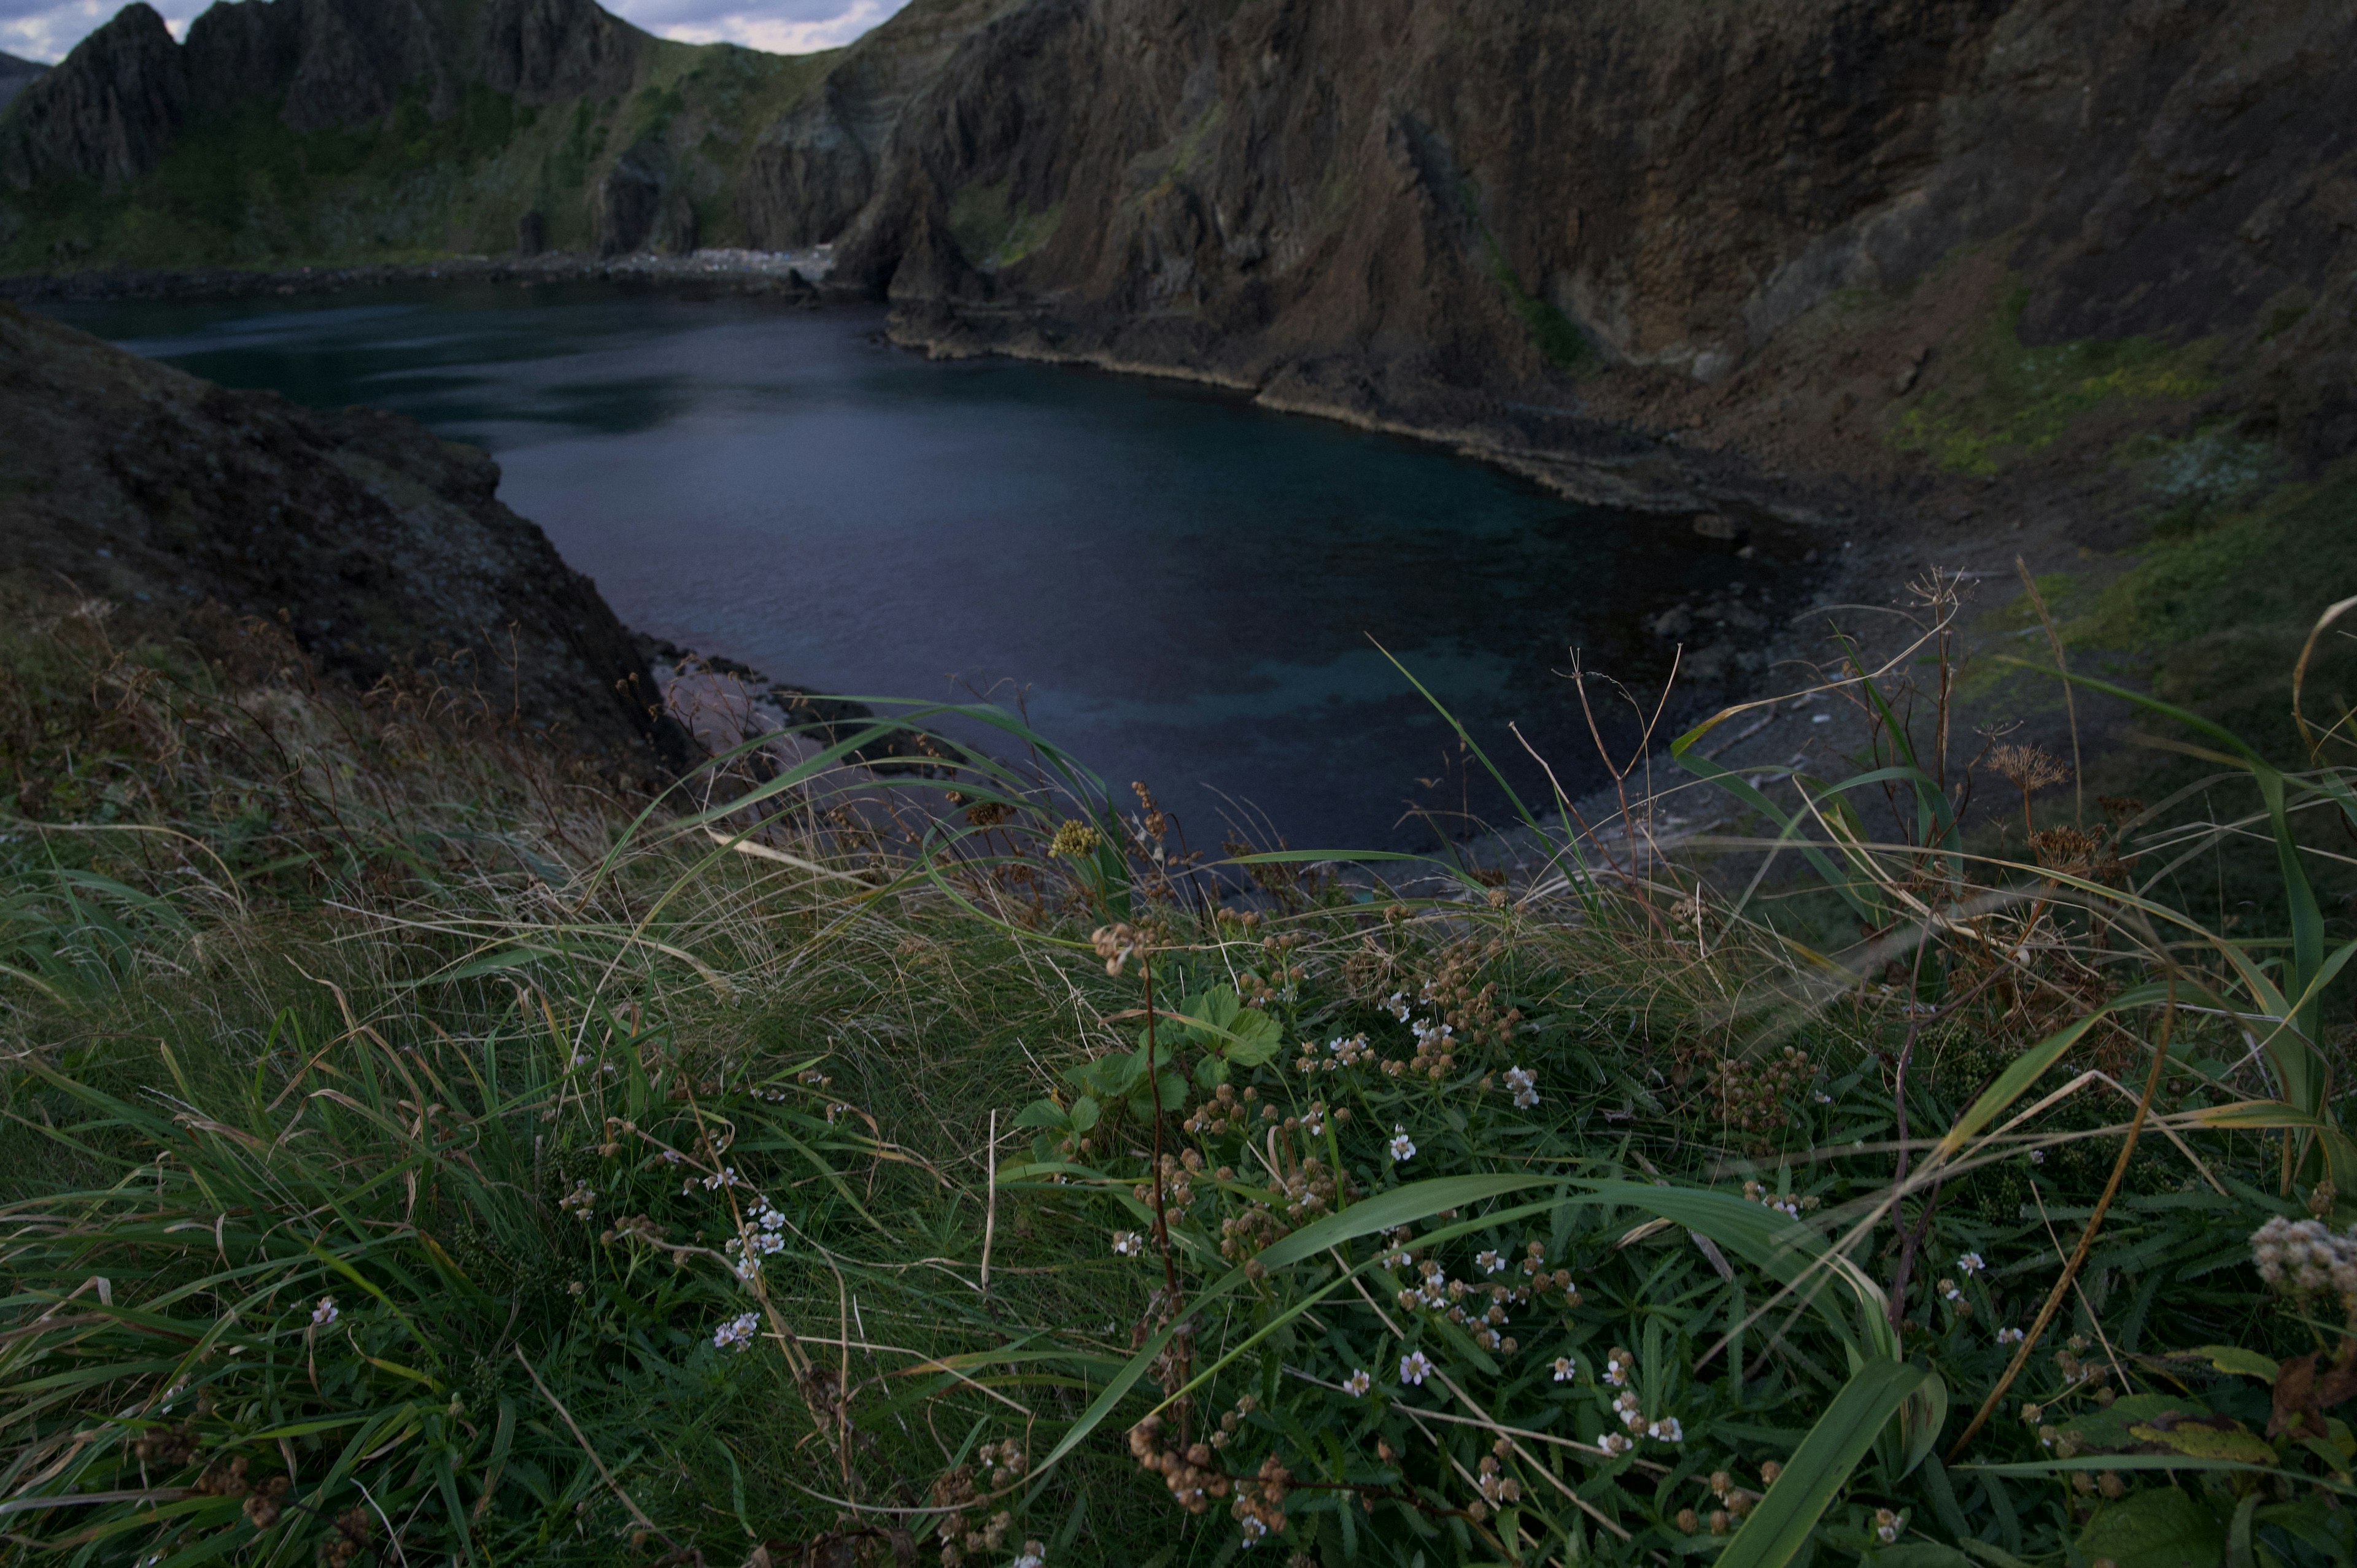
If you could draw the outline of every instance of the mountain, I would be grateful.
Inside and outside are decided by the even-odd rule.
[[[27,85],[46,72],[48,68],[39,63],[0,53],[0,110],[4,110],[9,102]]]
[[[658,41],[581,0],[253,0],[214,6],[178,46],[145,5],[130,6],[0,114],[0,267],[248,263],[558,249],[834,246],[836,277],[895,302],[900,336],[944,353],[1002,351],[1188,375],[1250,390],[1265,403],[1448,437],[1577,493],[1679,511],[1764,503],[1787,474],[1818,478],[1817,516],[1894,494],[1962,519],[2018,502],[2110,549],[2157,507],[2227,505],[2258,476],[2314,475],[2357,446],[2357,5],[2349,0],[1773,0],[1620,5],[1585,0],[918,0],[848,49],[793,59]]]
[[[824,69],[825,56],[790,59],[723,46],[699,49],[653,38],[585,0],[242,0],[204,11],[178,44],[148,5],[126,6],[0,114],[0,267],[17,272],[87,264],[172,265],[399,259],[551,247],[592,251],[683,250],[737,238],[734,199],[757,127],[779,117]]]

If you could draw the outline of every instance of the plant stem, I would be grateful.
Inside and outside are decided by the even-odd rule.
[[[1981,1404],[1969,1425],[1950,1450],[1945,1462],[1954,1464],[2020,1373],[2074,1280],[2118,1190],[2165,1072],[2175,1016],[2176,972],[2169,969],[2168,1000],[2147,1082],[2106,1186],[2065,1267],[1998,1383]]]

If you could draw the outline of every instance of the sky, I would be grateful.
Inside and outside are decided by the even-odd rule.
[[[691,43],[731,42],[775,52],[804,52],[845,44],[896,12],[906,0],[602,0],[608,9],[658,35]],[[0,0],[0,51],[34,60],[54,62],[122,6],[123,0]],[[184,33],[188,21],[207,7],[210,0],[151,0],[177,35]]]

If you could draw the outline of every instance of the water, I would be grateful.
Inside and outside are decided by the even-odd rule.
[[[1239,398],[1176,384],[1005,361],[931,362],[880,342],[881,314],[570,286],[420,289],[314,299],[59,306],[72,323],[231,386],[273,388],[303,403],[387,406],[498,456],[504,501],[539,524],[631,626],[820,690],[866,695],[1020,700],[1037,727],[1113,781],[1148,780],[1199,846],[1214,846],[1231,821],[1273,827],[1297,846],[1427,847],[1438,835],[1418,809],[1502,820],[1501,797],[1469,768],[1450,731],[1376,646],[1399,658],[1528,790],[1544,780],[1505,727],[1513,721],[1576,791],[1603,777],[1566,680],[1571,654],[1639,684],[1659,682],[1670,651],[1642,618],[1744,583],[1754,604],[1777,591],[1772,569],[1671,521],[1577,507],[1434,447],[1254,409]]]

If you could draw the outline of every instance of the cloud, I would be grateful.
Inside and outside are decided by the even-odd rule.
[[[648,30],[687,43],[730,42],[775,53],[803,53],[846,44],[896,13],[907,0],[617,0],[608,7]]]
[[[0,0],[0,51],[34,60],[54,62],[61,58],[79,41],[122,8],[121,0]],[[206,7],[207,0],[151,0],[176,36],[184,36],[188,22]]]
[[[608,8],[651,32],[689,43],[729,42],[772,52],[799,53],[845,45],[898,11],[907,0],[607,0]],[[0,51],[53,63],[121,7],[121,0],[0,0]],[[184,35],[188,22],[206,7],[207,0],[151,0],[177,37]]]

